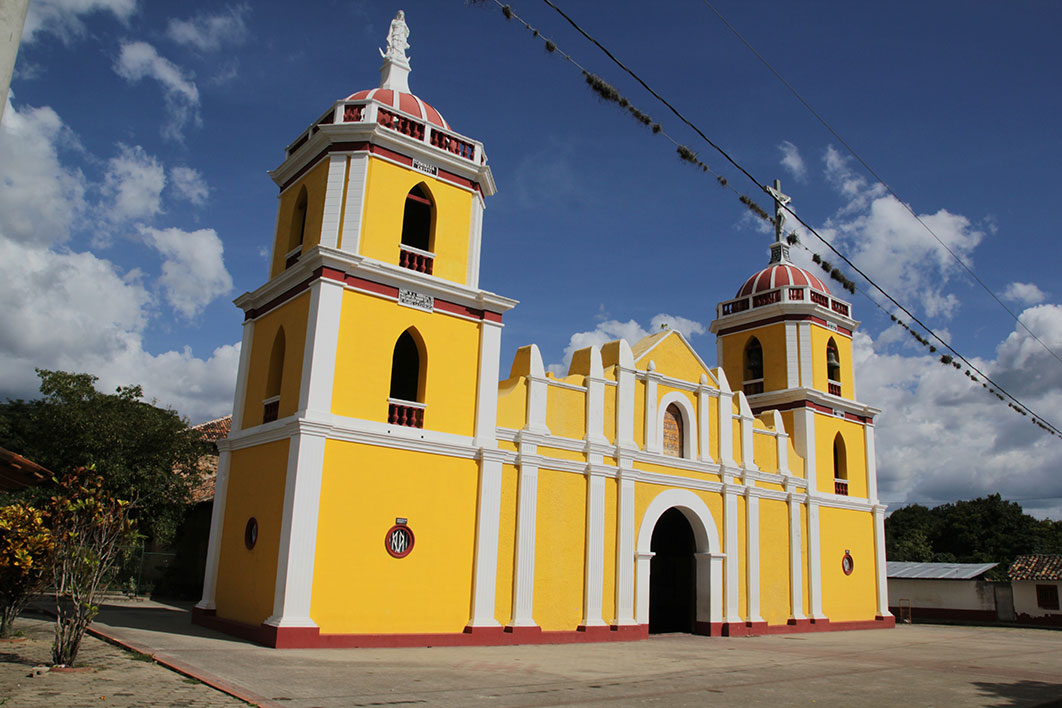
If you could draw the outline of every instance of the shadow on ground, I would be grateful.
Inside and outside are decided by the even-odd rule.
[[[973,682],[973,685],[989,697],[994,697],[1005,700],[1001,702],[989,704],[993,708],[1003,708],[1020,705],[1033,706],[1037,708],[1062,708],[1062,684],[1037,681],[1019,681],[1006,683]]]

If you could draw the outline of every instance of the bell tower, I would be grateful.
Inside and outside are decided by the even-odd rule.
[[[437,109],[409,91],[409,28],[401,11],[390,24],[379,86],[338,99],[286,148],[283,162],[269,173],[280,192],[267,282],[236,300],[245,317],[231,433],[221,450],[203,598],[196,612],[273,646],[303,645],[318,635],[322,620],[335,631],[371,633],[396,605],[405,607],[409,624],[428,628],[449,623],[408,595],[430,585],[440,597],[468,596],[471,572],[435,576],[454,548],[475,545],[476,491],[481,470],[496,467],[497,388],[502,315],[517,302],[478,288],[484,200],[496,192],[483,144],[456,132]],[[411,554],[415,538],[428,539]]]

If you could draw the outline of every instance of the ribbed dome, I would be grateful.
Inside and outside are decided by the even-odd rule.
[[[808,286],[825,294],[830,294],[829,288],[818,278],[807,271],[788,262],[785,261],[769,265],[746,280],[734,297],[745,297],[777,288],[787,286],[799,287]]]
[[[360,91],[349,96],[344,100],[365,100],[372,99],[392,108],[403,112],[450,131],[450,126],[436,109],[426,102],[412,94],[387,88],[377,88],[373,89]]]

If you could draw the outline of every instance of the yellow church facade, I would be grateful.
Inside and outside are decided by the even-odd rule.
[[[379,87],[338,101],[287,148],[285,160],[271,175],[281,191],[268,281],[235,301],[245,314],[231,434],[219,443],[220,457],[204,588],[194,621],[277,647],[397,646],[624,640],[663,630],[726,635],[892,626],[886,594],[883,517],[876,490],[873,417],[878,411],[856,401],[850,304],[834,297],[821,281],[790,263],[785,243],[772,244],[772,261],[715,312],[719,367],[710,369],[678,331],[664,330],[633,344],[621,340],[575,352],[566,376],[548,374],[536,345],[521,347],[504,379],[499,365],[503,316],[518,303],[478,287],[484,203],[496,190],[482,143],[454,131],[436,109],[409,92],[404,17],[392,21]]]

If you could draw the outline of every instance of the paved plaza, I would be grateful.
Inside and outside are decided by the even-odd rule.
[[[34,616],[18,622],[27,640],[0,645],[0,704],[7,708],[61,708],[86,706],[223,707],[255,704],[270,708],[346,708],[362,706],[723,706],[1048,706],[1062,708],[1062,632],[1036,629],[917,625],[881,630],[734,638],[669,635],[628,643],[400,649],[272,650],[189,624],[189,607],[141,601],[106,604],[93,629],[155,658],[158,663],[88,636],[79,659],[88,670],[70,673],[44,672],[32,677],[34,664],[47,662],[50,624]]]

